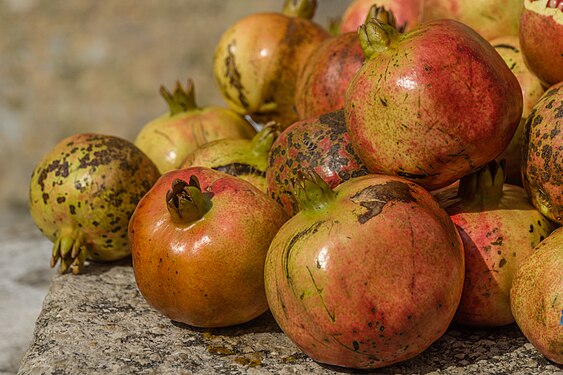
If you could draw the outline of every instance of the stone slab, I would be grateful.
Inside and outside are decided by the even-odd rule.
[[[136,286],[130,261],[117,264],[89,266],[83,275],[55,275],[36,325],[34,339],[23,360],[18,374],[286,374],[337,374],[346,373],[375,374],[563,374],[563,368],[548,361],[528,342],[515,325],[486,330],[452,326],[444,336],[418,357],[389,367],[371,371],[356,371],[323,365],[313,361],[299,350],[283,333],[268,313],[244,325],[219,329],[200,329],[170,321],[147,305]]]

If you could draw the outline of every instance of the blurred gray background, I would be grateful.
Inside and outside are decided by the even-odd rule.
[[[95,132],[119,136],[132,141],[144,124],[168,110],[158,91],[162,83],[171,89],[177,80],[194,79],[199,105],[225,105],[212,78],[211,65],[215,45],[223,31],[238,19],[253,12],[281,10],[283,0],[222,1],[216,0],[0,0],[0,306],[0,375],[15,373],[32,336],[33,327],[52,274],[48,266],[51,245],[34,226],[27,212],[28,185],[32,170],[46,152],[62,139],[74,133]],[[339,16],[351,1],[337,0],[320,0],[315,21],[326,26],[329,18]]]

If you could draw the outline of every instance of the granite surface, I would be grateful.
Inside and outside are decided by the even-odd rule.
[[[36,325],[33,342],[24,357],[18,374],[334,374],[342,373],[379,374],[563,374],[563,368],[548,361],[528,342],[515,325],[486,330],[452,326],[443,337],[415,359],[373,371],[355,371],[322,365],[311,360],[292,344],[268,313],[244,325],[219,329],[200,329],[170,321],[147,305],[136,286],[130,261],[107,265],[91,265],[82,276],[55,275]]]

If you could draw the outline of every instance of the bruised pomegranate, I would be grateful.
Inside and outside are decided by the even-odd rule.
[[[367,174],[367,170],[352,148],[344,121],[344,114],[342,110],[322,115],[317,118],[301,121],[294,124],[281,133],[270,149],[268,168],[266,170],[266,179],[269,193],[291,216],[299,211],[299,206],[292,192],[292,185],[299,173],[314,171],[332,188],[351,178]]]
[[[555,226],[534,208],[530,202],[524,189],[518,186],[504,184],[504,165],[491,162],[487,166],[476,172],[461,179],[460,186],[444,189],[439,196],[445,196],[449,193],[448,199],[442,199],[441,203],[457,227],[463,241],[465,256],[465,281],[461,301],[454,319],[458,323],[475,326],[501,326],[514,322],[510,307],[510,290],[514,276],[521,265],[533,252],[534,247],[551,233]]]
[[[256,132],[252,126],[236,113],[228,109],[212,106],[200,107],[196,105],[193,81],[189,79],[185,91],[178,81],[173,94],[163,87],[159,91],[168,104],[170,112],[151,121],[142,128],[135,140],[135,145],[148,155],[158,167],[160,172],[164,173],[178,168],[189,153],[201,145],[217,139],[230,138],[251,138]]]
[[[344,11],[339,27],[340,33],[357,32],[358,27],[364,23],[371,7],[375,5],[389,9],[395,15],[397,22],[397,27],[403,31],[407,31],[415,27],[419,23],[421,3],[425,0],[355,0]]]
[[[307,119],[344,108],[345,93],[350,81],[362,65],[364,60],[364,54],[358,39],[357,32],[353,31],[335,36],[324,41],[311,55],[296,81],[295,106],[300,119]],[[395,20],[393,14],[382,7],[372,6],[367,19],[376,18],[395,26]]]
[[[523,10],[520,19],[520,26],[519,37],[525,61],[530,70],[543,82],[546,87],[553,85],[563,80],[563,1],[559,0],[525,0]]]
[[[346,120],[352,144],[370,172],[406,177],[431,190],[445,186],[495,159],[508,145],[520,121],[522,110],[522,92],[515,76],[490,44],[468,27],[454,20],[439,20],[423,23],[410,32],[402,34],[386,24],[373,19],[361,28],[360,37],[367,59],[352,81],[347,91],[345,104]]]
[[[131,242],[135,280],[142,294],[148,303],[170,319],[195,326],[208,327],[227,326],[246,322],[265,312],[268,308],[264,290],[263,271],[267,249],[274,235],[287,218],[285,212],[266,195],[244,180],[206,168],[194,167],[172,171],[162,176],[137,206],[129,225],[129,237]]]
[[[561,274],[563,267],[563,228],[559,228],[537,246],[534,252],[520,268],[515,277],[510,294],[512,312],[519,327],[528,340],[547,358],[563,366],[563,297],[563,278]]]
[[[534,206],[543,214],[550,219],[563,225],[563,82],[550,87],[536,104],[527,120],[525,127],[523,170],[523,184]]]
[[[182,164],[181,168],[186,168],[194,166],[206,167],[235,176],[239,177],[251,183],[263,192],[267,192],[266,172],[268,161],[268,155],[274,141],[279,134],[279,124],[272,122],[267,124],[256,135],[252,140],[240,139],[226,139],[210,142],[201,146],[188,155]]]
[[[295,84],[297,76],[310,55],[322,41],[329,37],[328,32],[310,20],[313,16],[317,5],[316,0],[286,0],[282,13],[258,13],[250,15],[238,21],[224,32],[215,50],[213,72],[222,94],[231,108],[240,114],[249,115],[262,124],[272,120],[280,123],[285,128],[298,119],[294,106]]]
[[[461,295],[464,276],[464,260],[461,240],[450,218],[426,190],[407,180],[393,176],[367,175],[344,182],[333,191],[317,175],[297,182],[295,193],[301,205],[301,211],[286,222],[275,236],[268,251],[265,268],[266,295],[273,316],[286,335],[304,352],[317,361],[334,365],[356,368],[378,368],[415,357],[445,332],[453,317]]]
[[[511,141],[505,150],[496,160],[506,160],[506,181],[512,184],[522,185],[521,174],[522,154],[525,124],[526,120],[535,104],[540,98],[545,91],[540,81],[525,65],[521,51],[519,41],[517,36],[507,36],[494,39],[490,42],[496,50],[501,56],[518,80],[522,91],[523,99],[523,106],[522,117],[515,133]]]
[[[423,22],[436,19],[445,18],[455,19],[471,27],[487,40],[509,35],[518,35],[519,18],[524,0],[422,0],[422,4],[421,19]]]
[[[103,261],[114,261],[129,256],[131,252],[127,235],[128,222],[138,202],[159,177],[158,169],[149,158],[129,141],[114,136],[99,134],[81,133],[67,137],[50,150],[36,166],[31,177],[29,195],[29,209],[34,222],[44,235],[54,243],[51,261],[51,268],[60,260],[60,272],[64,273],[69,270],[76,274],[81,272],[86,260]]]

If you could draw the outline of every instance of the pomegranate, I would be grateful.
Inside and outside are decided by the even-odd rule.
[[[244,323],[265,312],[268,308],[264,290],[264,264],[267,250],[272,238],[287,218],[285,212],[265,194],[246,181],[208,168],[194,167],[171,171],[161,177],[139,203],[129,222],[129,237],[131,242],[135,280],[142,294],[149,304],[168,318],[194,326],[207,327],[218,327]]]
[[[563,80],[563,0],[525,0],[523,10],[520,19],[520,28],[519,37],[525,62],[531,71],[543,82],[546,87],[553,85]]]
[[[514,321],[510,308],[510,290],[513,278],[520,265],[532,254],[535,246],[551,233],[555,226],[534,208],[530,202],[525,191],[522,187],[503,183],[504,179],[504,163],[498,164],[493,161],[479,171],[462,178],[458,187],[449,188],[449,199],[443,199],[441,203],[457,227],[463,241],[465,256],[465,282],[460,304],[454,319],[458,323],[475,326],[499,326],[509,324]]]
[[[536,104],[527,120],[526,124],[523,154],[523,185],[534,205],[539,211],[550,219],[563,225],[563,86],[563,82],[550,87]]]
[[[296,81],[295,106],[300,119],[307,119],[344,108],[345,93],[349,83],[362,65],[364,60],[364,54],[355,31],[342,34],[337,35],[324,41],[312,54],[304,66]],[[393,13],[387,11],[382,7],[372,6],[367,19],[377,18],[394,26],[395,22]]]
[[[127,233],[127,225],[137,203],[159,177],[158,170],[151,160],[129,141],[109,135],[81,133],[65,138],[46,154],[34,169],[31,177],[29,195],[29,207],[32,218],[41,232],[54,243],[51,261],[51,268],[55,266],[60,258],[60,272],[65,273],[70,269],[74,275],[83,271],[85,260],[102,261],[114,261],[131,255]]]
[[[209,168],[232,175],[239,177],[251,183],[265,193],[267,189],[266,176],[266,171],[268,163],[268,155],[273,142],[279,134],[279,124],[272,122],[262,128],[252,140],[240,139],[226,139],[210,142],[201,146],[188,155],[180,168],[187,168],[193,166],[200,166]]]
[[[403,178],[380,175],[367,175],[344,182],[333,191],[317,174],[295,182],[295,193],[302,210],[286,222],[275,236],[268,251],[265,268],[265,288],[270,310],[282,330],[300,349],[316,361],[351,368],[378,368],[415,357],[445,332],[453,317],[461,297],[464,275],[464,261],[462,244],[456,229],[448,215],[425,189]]]
[[[256,132],[250,123],[229,109],[214,106],[198,107],[195,100],[195,94],[193,81],[189,79],[185,91],[178,81],[173,94],[163,87],[159,91],[168,104],[170,112],[151,121],[142,128],[135,140],[135,145],[148,155],[158,167],[160,172],[164,173],[179,167],[189,152],[206,143],[217,139],[230,138],[251,138]]]
[[[231,108],[241,114],[249,115],[262,124],[272,120],[280,123],[284,129],[298,119],[294,106],[295,84],[297,76],[310,55],[322,41],[329,37],[329,33],[320,26],[310,20],[313,16],[317,5],[316,0],[286,0],[282,13],[258,13],[250,15],[238,21],[224,32],[215,50],[213,72],[222,94]]]
[[[340,33],[356,32],[359,26],[364,23],[371,7],[375,5],[389,9],[395,16],[397,20],[397,27],[403,31],[408,31],[416,26],[419,23],[421,3],[425,0],[355,0],[346,8],[340,22],[339,29]]]
[[[345,106],[346,120],[352,144],[370,172],[406,177],[431,190],[443,187],[495,159],[508,145],[520,121],[522,110],[522,92],[515,76],[490,44],[468,27],[454,20],[439,20],[426,22],[410,32],[402,34],[387,24],[373,20],[361,27],[360,38],[367,60],[351,82],[346,94]]]
[[[455,19],[471,27],[482,36],[488,40],[503,36],[512,35],[518,35],[519,18],[524,0],[422,0],[421,20],[426,21],[443,18]]]
[[[517,324],[527,338],[545,357],[559,364],[563,364],[563,297],[563,279],[561,275],[563,268],[563,228],[559,228],[537,246],[534,252],[519,269],[514,279],[510,293],[512,310]]]
[[[521,185],[521,167],[525,122],[535,104],[540,98],[545,91],[540,81],[526,66],[523,59],[517,36],[509,36],[493,39],[491,43],[509,67],[519,81],[523,97],[523,106],[522,117],[515,133],[511,141],[505,150],[497,159],[498,161],[502,160],[506,160],[506,181],[512,184]]]
[[[297,122],[285,130],[276,140],[272,146],[269,156],[269,162],[266,171],[266,178],[269,192],[272,198],[282,205],[289,214],[293,215],[299,211],[299,206],[292,192],[292,184],[299,173],[307,172],[312,169],[332,188],[351,178],[367,174],[367,170],[351,146],[344,120],[344,114],[341,110],[322,115],[317,118]]]

